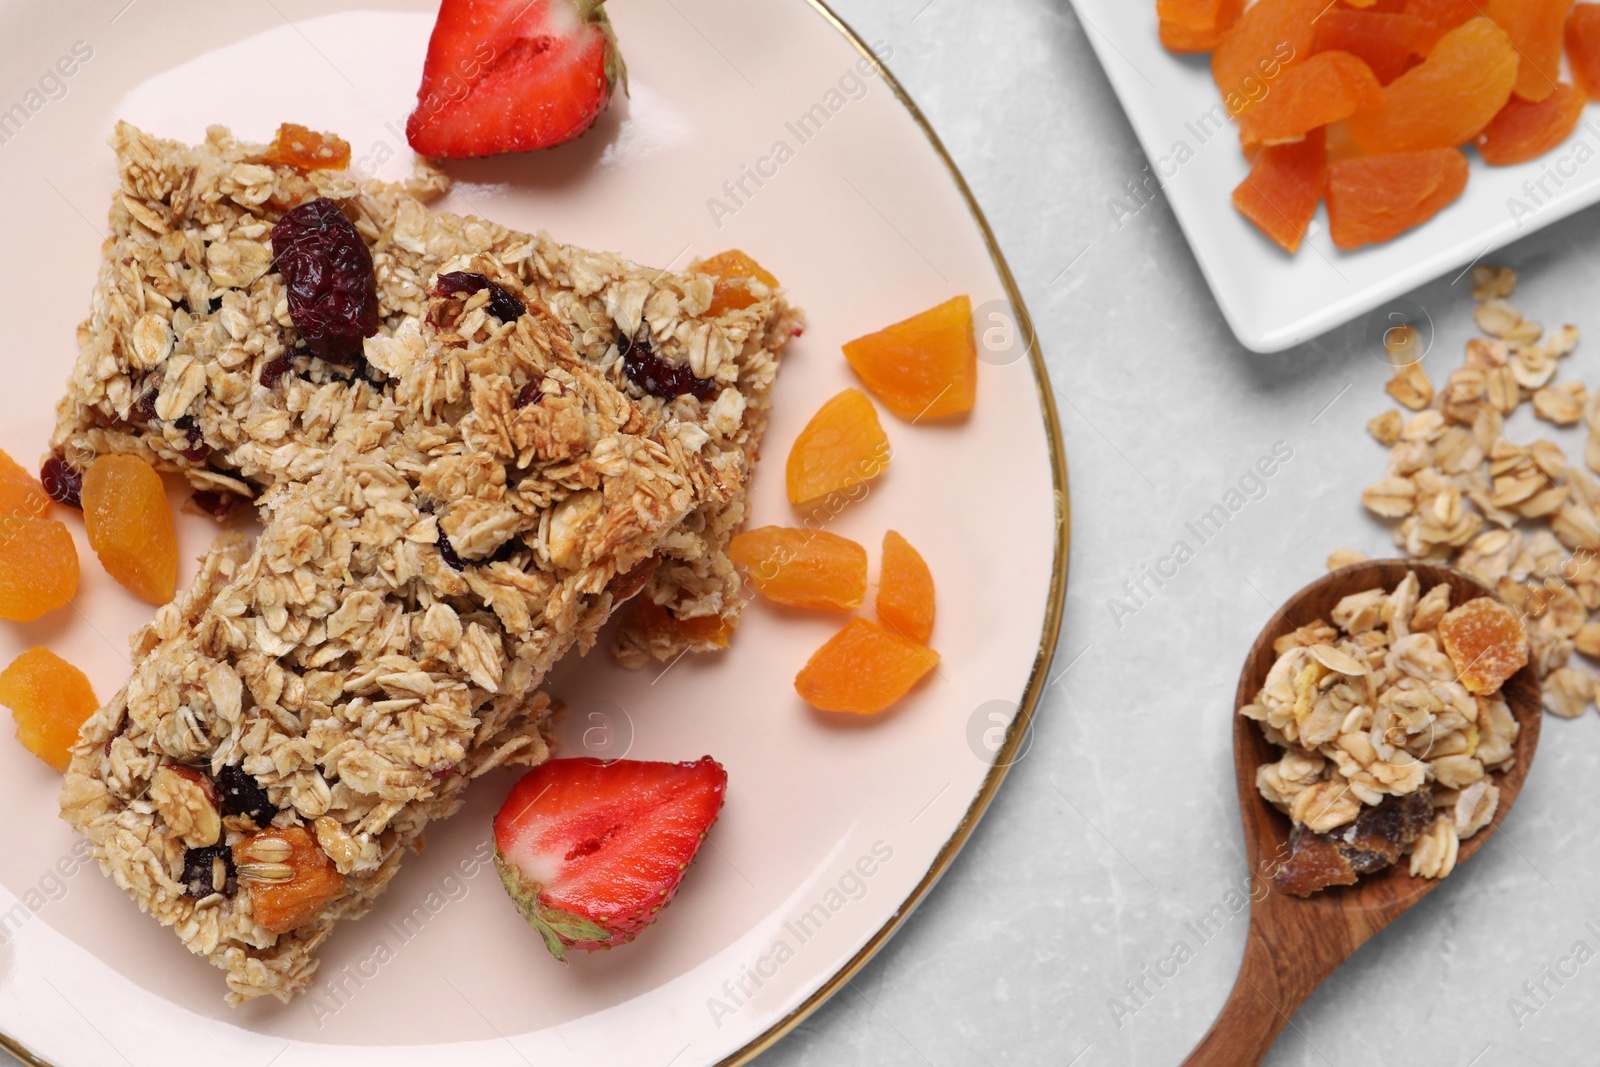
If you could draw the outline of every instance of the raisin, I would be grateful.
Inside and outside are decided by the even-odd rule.
[[[458,572],[463,571],[465,565],[454,549],[450,539],[440,532],[438,543],[439,550],[446,563],[454,570]]]
[[[287,350],[268,362],[262,369],[259,380],[261,385],[270,389],[275,388],[280,381],[292,372],[294,355],[291,350]]]
[[[671,400],[686,393],[707,401],[719,391],[719,384],[715,380],[696,378],[688,366],[675,366],[655,355],[645,341],[628,338],[623,341],[623,369],[628,378],[646,392],[664,400]]]
[[[249,502],[247,498],[232,492],[208,490],[199,490],[192,493],[191,500],[194,506],[220,522],[226,522],[235,516],[244,504]]]
[[[221,297],[212,297],[208,303],[208,309],[211,314],[215,314],[220,311],[223,305],[223,301]]]
[[[452,272],[438,276],[434,295],[473,294],[488,287],[491,294],[488,306],[490,313],[503,323],[512,322],[527,312],[523,301],[508,290],[481,274],[466,272]]]
[[[204,462],[210,455],[211,449],[204,441],[197,419],[190,414],[176,420],[173,424],[175,428],[184,431],[186,438],[185,444],[176,450],[185,458],[196,463]]]
[[[333,201],[321,197],[288,211],[271,231],[275,261],[286,282],[291,320],[312,353],[329,362],[350,364],[361,355],[363,339],[379,332],[379,310],[376,278],[372,255],[360,234]]]
[[[60,456],[52,455],[42,464],[40,480],[45,491],[52,500],[65,505],[81,509],[82,474],[74,468]]]
[[[246,815],[260,828],[268,827],[280,809],[271,803],[267,793],[254,778],[237,765],[224,766],[216,777],[221,798],[222,810],[225,815]]]
[[[515,407],[519,409],[538,403],[544,395],[539,381],[530,381],[521,388],[515,400]]]
[[[150,389],[140,397],[129,413],[129,419],[136,424],[144,424],[158,421],[156,410],[156,403],[159,392],[159,386]]]
[[[217,892],[231,897],[237,890],[237,871],[229,846],[220,844],[206,847],[188,849],[185,854],[182,881],[186,895],[195,899],[203,899]]]

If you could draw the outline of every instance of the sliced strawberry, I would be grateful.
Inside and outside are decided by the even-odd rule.
[[[590,127],[607,106],[619,81],[626,89],[626,71],[601,0],[444,0],[430,40],[416,109],[406,124],[407,141],[418,154],[436,158],[463,158],[548,147],[572,140]]]
[[[691,763],[566,759],[549,761],[531,770],[514,788],[495,818],[496,864],[508,892],[556,959],[564,961],[569,948],[593,950],[627,943],[652,922],[671,900],[722,805],[728,776],[720,764],[708,756]]]

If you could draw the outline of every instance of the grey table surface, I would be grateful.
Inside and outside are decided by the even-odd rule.
[[[1106,205],[1147,162],[1067,0],[835,0],[833,7],[867,39],[893,45],[891,67],[940,133],[989,217],[1035,320],[1057,394],[1071,467],[1072,558],[1065,626],[1053,684],[1038,711],[1035,741],[944,881],[865,971],[759,1062],[772,1066],[1052,1064],[1061,1067],[1177,1064],[1206,1030],[1233,983],[1248,918],[1229,909],[1246,881],[1230,744],[1231,699],[1242,657],[1277,603],[1318,574],[1335,546],[1393,555],[1388,533],[1360,509],[1359,489],[1383,474],[1385,453],[1364,434],[1365,420],[1389,406],[1381,388],[1389,374],[1361,322],[1280,356],[1252,356],[1231,337],[1170,212],[1161,201],[1119,225]],[[1433,1064],[1484,1067],[1597,1063],[1595,1011],[1600,997],[1600,902],[1597,898],[1600,716],[1547,723],[1537,769],[1502,832],[1471,862],[1332,977],[1297,1014],[1267,1061],[1275,1065]],[[1600,213],[1590,211],[1494,256],[1523,274],[1518,303],[1531,318],[1598,331]],[[1155,595],[1132,602],[1122,588],[1188,536],[1184,523],[1212,507],[1281,441],[1293,456]],[[1412,295],[1436,327],[1429,371],[1438,381],[1456,365],[1472,328],[1466,287],[1444,279]],[[1566,375],[1600,382],[1600,351],[1579,349]],[[1582,446],[1530,419],[1516,428]]]

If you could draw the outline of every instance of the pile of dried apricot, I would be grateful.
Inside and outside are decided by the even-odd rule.
[[[1464,192],[1470,169],[1461,147],[1473,143],[1487,164],[1502,166],[1528,162],[1561,145],[1577,127],[1587,99],[1600,99],[1600,4],[1547,0],[1258,0],[1247,8],[1233,0],[1157,0],[1161,41],[1171,52],[1212,52],[1211,70],[1253,166],[1232,197],[1237,210],[1286,252],[1296,252],[1324,198],[1334,244],[1347,250],[1388,240],[1436,216]],[[1577,86],[1560,82],[1563,45]]]

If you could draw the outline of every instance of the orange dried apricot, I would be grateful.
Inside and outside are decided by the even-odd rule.
[[[0,514],[40,516],[47,510],[51,502],[42,485],[4,451],[0,449]]]
[[[890,461],[889,443],[872,403],[864,393],[852,387],[826,402],[799,435],[789,454],[786,471],[788,496],[791,503],[799,505],[866,483],[887,469]]]
[[[1237,210],[1280,247],[1291,254],[1297,251],[1323,197],[1328,169],[1325,132],[1319,129],[1308,134],[1301,142],[1264,147],[1258,154],[1246,179],[1233,193],[1233,202]]]
[[[76,594],[80,575],[78,558],[71,534],[62,522],[31,515],[0,514],[0,619],[19,622],[32,622],[48,612],[66,606]]]
[[[178,552],[171,512],[161,478],[149,464],[136,456],[105,456],[97,457],[85,475],[81,496],[88,539],[106,571],[129,591],[151,604],[164,605],[172,599],[175,591]]]
[[[909,542],[896,531],[890,530],[885,535],[876,608],[879,616],[889,629],[920,644],[926,644],[930,638],[936,615],[935,589],[931,572],[923,558]]]
[[[1483,596],[1466,602],[1448,612],[1437,627],[1445,650],[1455,666],[1462,684],[1472,693],[1482,695],[1495,693],[1505,681],[1527,664],[1529,657],[1528,635],[1519,614],[1494,597]]]
[[[1370,244],[1384,242],[1429,219],[1457,199],[1465,189],[1469,174],[1469,161],[1459,149],[1448,148],[1425,152],[1380,155],[1343,160],[1330,164],[1327,199],[1331,235],[1337,247],[1347,250]]]
[[[346,881],[306,827],[297,825],[284,829],[271,828],[249,836],[233,847],[233,859],[243,884],[248,885],[253,920],[273,934],[285,934],[316,918],[325,906],[343,892]],[[251,878],[251,866],[266,866],[263,856],[271,856],[270,864],[287,866],[292,871],[287,881]],[[289,845],[289,855],[282,859],[282,846],[262,851],[261,844],[268,841]]]
[[[867,553],[859,543],[825,531],[771,526],[741,533],[731,541],[728,552],[730,559],[745,568],[753,585],[770,600],[785,605],[816,610],[853,610],[863,603],[867,578]]]
[[[1316,18],[1327,5],[1323,0],[1260,0],[1243,13],[1222,39],[1212,57],[1211,68],[1229,114],[1239,116],[1270,94],[1271,85],[1287,68],[1309,55],[1314,36]]]
[[[297,124],[285,123],[280,125],[275,138],[262,160],[267,163],[291,166],[302,171],[327,170],[344,170],[350,165],[351,145],[336,135],[316,132]]]
[[[1565,33],[1566,48],[1574,80],[1590,99],[1600,99],[1600,3],[1578,3],[1573,8],[1568,20]]]
[[[680,618],[674,616],[668,609],[644,595],[632,600],[630,626],[647,637],[660,637],[676,644],[686,642],[692,647],[704,650],[728,648],[734,629],[720,614]]]
[[[1357,143],[1366,151],[1375,154],[1421,151],[1458,146],[1472,140],[1506,104],[1516,83],[1519,57],[1504,33],[1486,18],[1474,18],[1446,35],[1423,63],[1406,72],[1383,89],[1383,106],[1352,116],[1347,123]]]
[[[1342,10],[1336,8],[1325,13],[1316,23],[1312,47],[1313,55],[1334,51],[1348,52],[1364,61],[1381,84],[1387,84],[1405,72],[1422,52],[1420,47],[1425,25],[1419,16],[1404,13]]]
[[[898,701],[926,674],[936,666],[940,658],[936,652],[860,618],[854,618],[814,654],[795,678],[796,691],[812,706],[820,710],[868,715],[879,713]]]
[[[691,264],[689,268],[690,272],[712,275],[715,279],[712,301],[708,309],[710,315],[719,315],[731,310],[741,310],[754,304],[758,298],[749,289],[748,282],[753,279],[774,290],[780,287],[778,279],[759,265],[755,260],[741,251],[733,249]]]
[[[937,418],[970,412],[974,406],[977,380],[977,357],[970,297],[960,296],[915,316],[843,345],[844,356],[869,389],[897,415],[906,419]]]
[[[1316,54],[1283,74],[1268,95],[1260,104],[1239,116],[1241,135],[1245,140],[1270,145],[1299,140],[1310,131],[1384,104],[1383,86],[1366,63],[1350,53],[1333,51]]]
[[[1587,102],[1585,94],[1570,85],[1563,83],[1549,96],[1538,103],[1514,96],[1477,139],[1478,152],[1487,163],[1499,166],[1514,165],[1535,159],[1558,146],[1577,128]]]
[[[1416,43],[1418,55],[1427,56],[1447,33],[1471,19],[1484,13],[1479,7],[1477,0],[1407,0],[1403,11],[1420,19],[1422,23],[1422,31]]]
[[[1552,94],[1560,80],[1564,29],[1574,0],[1486,0],[1482,8],[1493,22],[1503,30],[1521,58],[1514,92],[1529,101],[1542,101]]]
[[[1156,0],[1160,39],[1164,47],[1176,53],[1211,52],[1218,46],[1224,33],[1237,21],[1244,8],[1244,0]]]
[[[11,710],[17,726],[16,734],[22,745],[58,771],[66,771],[81,726],[100,706],[89,681],[81,671],[46,648],[35,647],[22,654],[0,674],[0,703]]]

